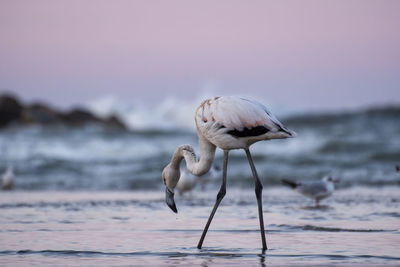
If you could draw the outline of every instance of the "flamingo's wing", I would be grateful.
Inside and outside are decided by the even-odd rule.
[[[269,131],[279,131],[283,126],[264,105],[256,101],[237,97],[221,97],[213,100],[208,107],[208,112],[212,119],[224,126],[229,130],[234,130],[241,131],[245,129],[252,129],[258,127],[264,127]]]

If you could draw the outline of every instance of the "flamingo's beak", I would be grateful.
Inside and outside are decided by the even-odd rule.
[[[166,188],[166,203],[171,209],[173,211],[176,213],[177,213],[177,210],[174,199],[174,193],[172,191],[171,192],[167,186]]]

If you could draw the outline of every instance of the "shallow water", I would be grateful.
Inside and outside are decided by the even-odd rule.
[[[191,195],[176,198],[179,213],[174,215],[165,204],[163,191],[101,192],[72,192],[49,191],[29,192],[21,191],[0,193],[0,266],[16,265],[61,266],[141,266],[146,265],[169,266],[214,266],[327,265],[400,265],[400,256],[398,249],[400,242],[400,195],[397,187],[381,187],[375,188],[355,187],[338,191],[330,198],[323,201],[321,208],[313,208],[313,202],[288,189],[278,188],[267,188],[263,191],[264,215],[269,250],[262,254],[255,196],[253,190],[232,188],[228,187],[228,191],[218,210],[207,235],[202,249],[195,248],[215,200],[218,187],[204,192],[197,188]]]
[[[253,178],[243,151],[232,151],[229,158],[227,194],[218,210],[201,251],[196,246],[215,200],[220,183],[220,177],[208,183],[204,192],[198,186],[193,193],[176,199],[179,212],[176,216],[164,203],[164,186],[161,180],[161,172],[178,145],[186,143],[199,150],[193,117],[194,106],[171,102],[160,109],[150,110],[134,106],[116,112],[129,127],[129,131],[106,129],[93,125],[81,128],[49,127],[19,127],[15,125],[0,131],[0,174],[8,166],[13,166],[15,175],[13,192],[0,192],[0,265],[77,266],[129,266],[158,265],[204,266],[331,265],[400,265],[400,196],[399,191],[400,177],[394,166],[400,164],[400,138],[400,106],[336,112],[287,113],[284,117],[278,116],[285,125],[298,133],[297,138],[256,143],[250,149],[264,187],[264,217],[269,250],[262,254]],[[338,189],[332,197],[322,202],[323,206],[317,209],[313,207],[313,202],[282,186],[281,179],[304,180],[316,180],[328,174],[341,180]],[[218,148],[215,163],[222,166],[222,153]],[[100,105],[99,115],[104,111]]]

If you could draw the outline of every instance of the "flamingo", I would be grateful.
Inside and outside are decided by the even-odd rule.
[[[180,145],[175,151],[169,164],[163,169],[162,176],[163,181],[166,187],[166,203],[176,214],[177,211],[174,199],[174,190],[180,178],[180,163],[184,158],[188,170],[193,174],[199,176],[204,174],[209,171],[214,160],[216,149],[217,147],[223,150],[224,154],[224,160],[222,174],[222,183],[216,199],[214,207],[209,217],[197,246],[198,249],[201,249],[206,234],[216,211],[219,205],[226,193],[226,184],[228,156],[230,150],[241,149],[245,150],[255,183],[255,191],[258,207],[258,211],[263,253],[267,248],[264,226],[262,203],[262,184],[258,176],[249,148],[253,143],[264,140],[289,138],[296,135],[294,132],[284,127],[270,111],[263,105],[257,101],[235,96],[224,96],[208,99],[203,101],[196,110],[195,115],[195,120],[199,142],[200,152],[200,159],[198,160],[194,150],[190,145]]]
[[[289,186],[305,196],[315,200],[315,207],[319,207],[320,200],[324,199],[330,196],[334,192],[336,183],[339,183],[340,179],[335,179],[330,176],[324,176],[321,180],[313,181],[296,182],[285,179],[282,179],[282,181],[285,185]]]

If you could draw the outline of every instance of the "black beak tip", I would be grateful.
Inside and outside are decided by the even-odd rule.
[[[174,213],[175,211],[176,215],[178,213],[177,209],[175,205],[171,206],[169,206]]]
[[[175,203],[174,198],[174,193],[167,188],[166,189],[166,204],[170,207],[173,212],[178,213]]]

